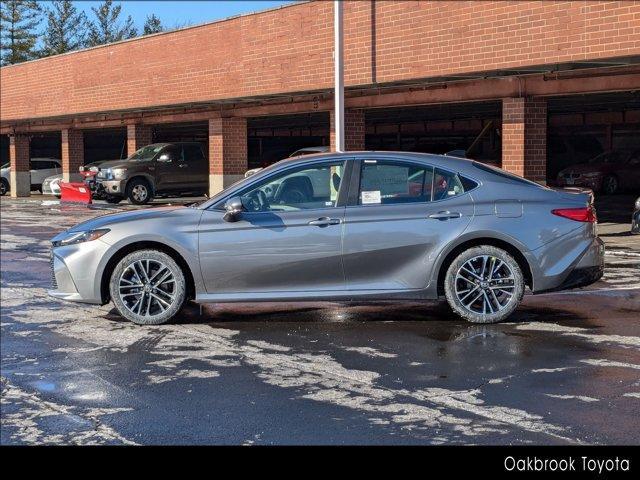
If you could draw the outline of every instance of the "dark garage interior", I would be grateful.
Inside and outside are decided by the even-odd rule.
[[[35,133],[31,134],[30,151],[30,158],[49,158],[60,159],[62,158],[61,151],[61,136],[59,132],[46,132],[42,133]]]
[[[480,102],[476,103],[450,104],[428,106],[391,108],[368,110],[366,114],[366,150],[386,150],[409,151],[442,154],[455,150],[466,150],[468,157],[499,165],[501,156],[500,126],[501,122],[501,102]]]
[[[264,167],[289,156],[292,153],[301,148],[308,147],[324,146],[329,145],[329,113],[324,111],[315,113],[252,118],[248,119],[248,169]]]
[[[84,148],[84,162],[87,164],[99,161],[115,160],[122,159],[127,157],[127,133],[126,128],[117,128],[113,129],[87,130],[83,131]]]

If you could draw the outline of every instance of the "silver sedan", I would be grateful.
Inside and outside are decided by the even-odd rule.
[[[203,203],[186,207],[164,207],[102,216],[78,225],[54,237],[51,260],[53,287],[49,295],[66,300],[102,304],[112,301],[122,316],[138,324],[160,324],[175,318],[188,298],[202,303],[221,302],[383,299],[408,300],[445,298],[454,312],[471,322],[486,323],[504,320],[517,308],[527,287],[534,293],[587,286],[602,277],[604,266],[604,247],[596,232],[596,219],[590,192],[553,190],[492,167],[464,159],[424,154],[393,152],[350,152],[307,156],[281,161],[234,185]]]

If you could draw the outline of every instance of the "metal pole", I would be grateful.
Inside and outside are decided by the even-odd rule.
[[[344,74],[343,51],[343,6],[341,0],[334,0],[334,67],[335,89],[334,97],[335,97],[334,113],[335,143],[337,152],[343,152],[345,146],[344,123]]]

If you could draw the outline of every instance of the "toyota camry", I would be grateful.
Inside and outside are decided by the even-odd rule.
[[[379,299],[412,300],[445,298],[453,311],[470,322],[489,323],[506,319],[519,305],[527,288],[534,294],[589,285],[603,276],[604,247],[596,232],[596,217],[590,192],[554,190],[478,162],[459,158],[404,152],[349,152],[312,155],[284,160],[262,170],[199,204],[147,209],[107,215],[83,222],[54,237],[51,258],[53,289],[48,293],[59,299],[97,304],[113,302],[120,315],[138,324],[161,324],[176,317],[187,300],[203,303],[233,302]]]

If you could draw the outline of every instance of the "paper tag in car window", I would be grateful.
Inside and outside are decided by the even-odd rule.
[[[378,189],[377,191],[362,191],[361,196],[361,200],[363,205],[366,204],[380,204],[381,202],[381,193]]]

